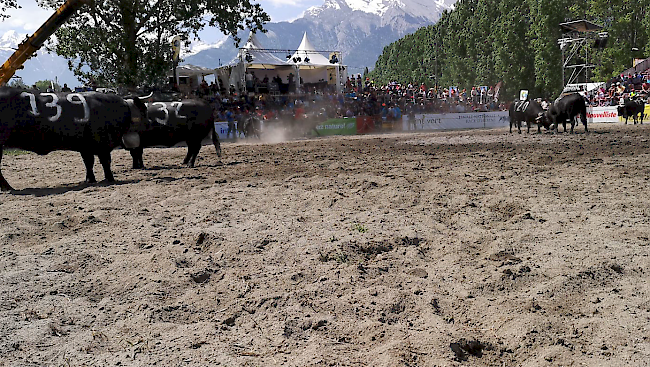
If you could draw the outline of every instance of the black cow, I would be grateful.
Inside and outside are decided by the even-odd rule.
[[[527,132],[530,133],[531,124],[536,123],[538,128],[538,133],[541,133],[541,125],[548,129],[550,125],[541,106],[535,100],[527,100],[523,101],[516,101],[512,103],[509,109],[510,133],[512,133],[512,128],[514,124],[517,128],[519,133],[521,133],[521,122],[525,121],[527,125]]]
[[[173,102],[153,102],[148,104],[148,125],[144,131],[139,132],[139,143],[136,148],[130,150],[133,161],[133,169],[144,168],[143,159],[143,147],[164,146],[170,147],[180,142],[185,141],[189,149],[183,163],[190,167],[194,167],[196,159],[201,148],[203,139],[212,131],[211,137],[218,156],[221,157],[221,149],[218,136],[214,130],[213,108],[202,100],[184,100]]]
[[[571,133],[573,133],[575,124],[576,124],[575,119],[577,115],[580,115],[581,120],[585,128],[585,132],[588,132],[586,110],[586,101],[584,97],[577,93],[572,93],[561,98],[551,105],[546,113],[546,116],[553,125],[552,129],[557,131],[559,125],[561,122],[566,133],[566,124],[568,120],[571,125]]]
[[[98,156],[103,168],[106,181],[113,182],[114,178],[110,167],[111,161],[110,153],[116,147],[121,145],[122,139],[127,132],[141,129],[140,123],[146,115],[146,106],[138,99],[126,100],[119,96],[92,92],[78,93],[44,93],[34,90],[26,90],[7,87],[1,87],[0,92],[0,163],[2,156],[2,148],[7,147],[23,149],[43,155],[55,150],[68,150],[80,152],[86,168],[86,182],[91,183],[97,182],[93,172],[94,155]],[[0,190],[5,191],[13,190],[0,171]]]
[[[625,100],[623,106],[618,106],[618,115],[625,118],[625,123],[627,125],[628,117],[632,116],[635,125],[637,122],[637,117],[640,113],[640,123],[642,123],[644,116],[645,104],[643,101]]]
[[[240,123],[241,127],[238,123],[238,128],[241,128],[241,132],[243,133],[246,138],[253,137],[260,138],[261,126],[261,122],[259,118],[253,114],[248,115],[244,115]]]

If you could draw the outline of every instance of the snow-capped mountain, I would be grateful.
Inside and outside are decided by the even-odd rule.
[[[423,26],[431,24],[438,20],[444,10],[453,8],[455,0],[326,0],[322,6],[309,8],[297,19],[291,22],[279,22],[266,24],[267,33],[257,35],[264,48],[275,49],[295,49],[300,43],[303,34],[306,30],[313,45],[319,50],[340,50],[343,55],[343,63],[349,66],[350,73],[362,72],[365,67],[372,67],[385,46]],[[184,63],[208,67],[219,67],[218,59],[223,64],[230,62],[238,53],[231,39],[226,42],[222,42],[220,47],[208,48],[184,57]],[[239,36],[245,40],[247,33],[243,31]]]
[[[27,85],[32,85],[38,81],[45,80],[57,81],[62,86],[65,82],[71,87],[79,86],[81,84],[68,67],[67,60],[53,53],[49,53],[42,49],[40,49],[35,56],[25,62],[24,69],[16,71],[14,78],[19,78]],[[28,35],[11,30],[5,33],[0,36],[0,58],[2,63],[11,56],[20,43],[26,39]]]
[[[323,6],[308,8],[302,16],[290,22],[266,23],[267,32],[257,36],[265,48],[290,50],[297,48],[305,30],[313,45],[319,50],[334,50],[341,51],[343,55],[342,63],[348,65],[350,74],[362,72],[365,67],[372,68],[376,60],[385,46],[423,26],[435,23],[445,9],[452,9],[457,0],[324,0]],[[31,85],[40,80],[57,80],[60,85],[67,83],[71,88],[81,84],[69,69],[65,59],[43,49],[24,64],[24,69],[16,71],[15,77],[20,77],[25,84]],[[231,39],[225,38],[215,44],[195,43],[183,53],[184,63],[214,68],[228,63],[236,57],[237,49]],[[5,60],[11,56],[16,48],[28,35],[9,31],[0,36],[0,59]],[[242,32],[238,35],[245,41],[248,33]],[[285,55],[277,55],[282,59]]]

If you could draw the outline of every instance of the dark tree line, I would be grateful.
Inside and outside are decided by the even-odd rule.
[[[462,88],[483,85],[495,85],[502,81],[501,95],[511,99],[522,89],[528,89],[533,96],[548,97],[557,96],[562,87],[562,54],[557,42],[562,34],[559,24],[568,21],[585,19],[604,26],[610,37],[605,49],[596,49],[591,41],[588,45],[591,63],[597,66],[589,71],[593,80],[605,80],[631,67],[633,58],[650,57],[650,0],[588,0],[584,1],[554,0],[459,0],[453,11],[445,11],[437,23],[423,28],[385,47],[370,75],[381,84],[391,81],[425,83],[428,87],[439,86],[458,86]]]

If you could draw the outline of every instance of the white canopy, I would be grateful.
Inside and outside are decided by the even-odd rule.
[[[301,66],[332,66],[335,64],[331,64],[327,58],[320,53],[316,51],[314,47],[308,38],[307,32],[305,32],[300,45],[297,50],[292,56],[290,60],[291,62],[295,57],[296,61],[299,57],[302,61],[295,63]],[[309,62],[304,61],[308,58]]]
[[[273,69],[273,66],[291,66],[291,65],[277,57],[267,50],[264,50],[257,38],[256,34],[251,31],[247,42],[240,51],[239,59],[245,63],[247,68],[262,69]],[[247,55],[252,57],[251,61],[246,60]]]

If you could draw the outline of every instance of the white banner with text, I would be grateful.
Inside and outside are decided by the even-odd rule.
[[[403,119],[403,129],[404,131],[462,129],[488,128],[505,127],[509,126],[509,120],[508,111],[496,111],[492,112],[466,113],[432,114],[415,114],[415,118],[411,119],[406,115]]]

